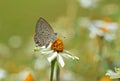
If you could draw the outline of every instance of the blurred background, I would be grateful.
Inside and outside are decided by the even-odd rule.
[[[29,0],[0,0],[0,81],[24,81],[25,74],[28,70],[29,71],[31,72],[35,80],[36,81],[49,81],[50,64],[48,63],[47,59],[42,56],[39,54],[36,55],[33,51],[34,46],[35,48],[34,39],[35,29],[36,23],[40,16],[41,17],[42,17],[49,22],[49,24],[53,27],[54,31],[58,33],[58,36],[63,38],[63,42],[66,50],[70,51],[72,54],[77,56],[81,59],[78,61],[74,61],[70,59],[64,59],[64,60],[66,64],[64,68],[61,68],[61,81],[111,81],[109,80],[103,79],[107,70],[110,69],[114,69],[114,67],[116,67],[120,66],[120,39],[119,35],[120,35],[119,31],[120,17],[120,1],[118,0],[33,0],[35,1]],[[89,27],[89,23],[94,20],[104,20],[105,18],[109,18],[112,22],[116,22],[118,25],[118,30],[115,41],[109,42],[111,43],[107,42],[104,44],[104,53],[105,61],[103,62],[99,65],[98,61],[99,59],[98,52],[99,54],[99,45],[96,38],[92,39],[88,36],[90,32],[88,28]],[[100,75],[99,78],[96,79],[97,75]],[[97,71],[100,70],[100,73]],[[101,67],[100,69],[97,67]],[[118,80],[113,80],[116,81]]]

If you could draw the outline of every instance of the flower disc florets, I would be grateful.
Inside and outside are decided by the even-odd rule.
[[[64,49],[63,43],[61,38],[57,38],[53,43],[52,42],[51,49],[57,52],[62,52]]]

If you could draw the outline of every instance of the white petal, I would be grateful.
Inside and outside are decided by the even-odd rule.
[[[65,64],[61,55],[59,53],[57,59],[59,63],[61,66],[62,67],[64,67]]]
[[[47,48],[45,46],[41,46],[43,47],[39,47],[42,48]]]
[[[115,39],[115,35],[105,34],[104,36],[105,40],[109,41],[110,42]]]
[[[115,67],[115,72],[120,73],[120,68]]]
[[[62,55],[66,58],[72,58],[73,60],[73,57],[69,54],[63,53]]]
[[[47,58],[49,62],[50,62],[56,58],[58,54],[56,53],[58,52],[55,52],[49,56],[47,57],[49,58]]]
[[[63,53],[66,53],[71,55],[71,52],[70,52],[66,50],[64,50]]]
[[[105,25],[107,26],[109,30],[113,30],[114,31],[118,29],[118,27],[117,23],[113,23],[115,22],[107,24]]]
[[[75,56],[74,55],[74,59],[80,60],[79,59],[79,57]]]
[[[110,76],[111,79],[115,79],[120,78],[120,73],[113,72],[112,70],[108,70],[106,74],[106,75]]]
[[[44,50],[40,51],[42,54],[49,54],[53,53],[53,50]]]
[[[47,48],[51,48],[52,43],[50,43]]]
[[[79,60],[80,59],[76,56],[71,55],[69,51],[65,50],[64,50],[62,54],[60,54],[67,58],[72,58],[74,60],[75,59]]]
[[[105,23],[101,20],[97,20],[93,21],[93,24],[97,27],[99,27],[103,25]]]

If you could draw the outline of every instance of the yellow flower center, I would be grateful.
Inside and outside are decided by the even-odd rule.
[[[104,26],[100,28],[104,33],[108,32],[108,28]]]
[[[53,43],[52,42],[51,49],[58,52],[62,52],[64,48],[63,43],[61,38],[57,38]]]

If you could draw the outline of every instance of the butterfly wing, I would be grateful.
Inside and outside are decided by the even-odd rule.
[[[36,44],[39,44],[37,45],[41,47],[42,46],[46,46],[47,47],[51,41],[55,40],[56,36],[56,32],[55,34],[52,28],[48,23],[47,21],[40,17],[38,21],[37,22],[35,32],[34,40]]]

